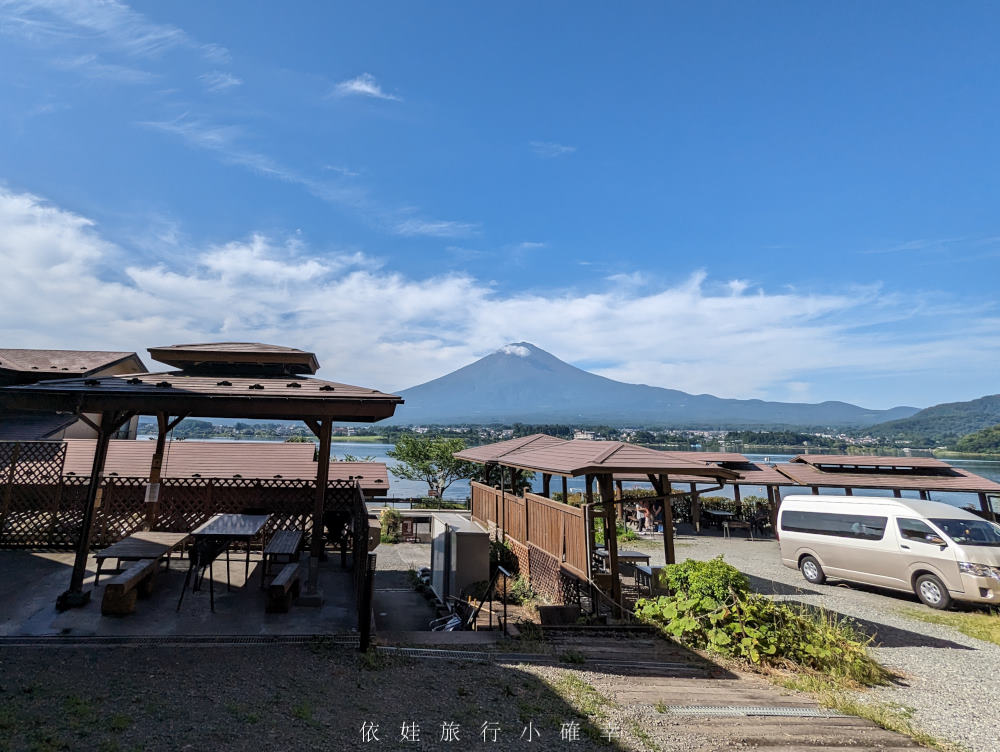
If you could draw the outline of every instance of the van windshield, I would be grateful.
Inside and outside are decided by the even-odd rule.
[[[989,546],[1000,547],[1000,526],[985,520],[945,519],[933,519],[929,520],[957,544],[973,546]]]

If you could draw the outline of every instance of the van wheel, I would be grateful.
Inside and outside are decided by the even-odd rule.
[[[811,556],[804,556],[800,562],[800,570],[804,578],[811,583],[819,585],[824,583],[826,579],[825,573],[817,560]]]
[[[938,577],[932,574],[924,574],[917,578],[914,589],[917,596],[925,605],[935,609],[945,609],[950,606],[952,599],[947,589]]]

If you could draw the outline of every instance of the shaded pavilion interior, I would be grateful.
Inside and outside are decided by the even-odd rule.
[[[589,563],[596,548],[594,522],[600,516],[606,531],[616,530],[617,502],[614,492],[615,477],[619,475],[638,474],[652,484],[658,495],[648,500],[662,500],[666,516],[664,542],[665,560],[672,563],[675,559],[669,499],[672,495],[671,478],[679,474],[719,483],[740,478],[739,474],[713,463],[684,457],[627,443],[581,440],[565,440],[542,434],[528,436],[461,451],[455,454],[457,458],[486,465],[542,474],[544,497],[550,497],[552,478],[562,478],[565,495],[567,478],[584,476],[586,485],[585,497],[588,579],[592,581]],[[621,582],[619,576],[617,540],[616,535],[605,535],[611,572],[611,598],[617,605],[622,606]],[[596,481],[601,501],[595,504],[593,490]],[[513,490],[524,492],[524,487]]]
[[[60,412],[88,421],[87,414],[100,414],[101,420],[92,425],[96,434],[81,535],[78,543],[70,585],[57,602],[59,609],[80,606],[89,601],[90,592],[83,589],[90,535],[111,438],[123,424],[137,415],[151,415],[157,418],[158,433],[148,473],[149,483],[146,495],[149,520],[155,520],[168,432],[186,417],[302,420],[319,439],[319,457],[330,456],[332,423],[337,421],[372,422],[391,416],[402,398],[378,390],[312,378],[319,367],[315,354],[292,348],[256,343],[207,343],[150,348],[150,357],[178,370],[93,378],[58,379],[0,389],[0,407],[8,409]],[[316,462],[316,495],[313,516],[313,530],[321,531],[330,463]],[[308,595],[322,602],[316,591],[318,564],[324,542],[321,534],[312,536]]]

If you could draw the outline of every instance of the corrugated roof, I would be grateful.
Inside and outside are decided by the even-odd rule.
[[[236,476],[253,479],[316,480],[317,464],[313,459],[316,446],[312,443],[219,442],[183,440],[167,442],[161,474],[163,478],[232,478]],[[104,475],[116,474],[123,477],[148,477],[155,446],[155,441],[137,440],[112,440],[109,445]],[[366,495],[385,495],[390,485],[385,463],[340,462],[330,462],[330,480],[359,479]],[[95,440],[71,439],[66,441],[67,447],[64,475],[90,476]]]
[[[802,463],[817,466],[881,467],[894,468],[947,468],[951,467],[948,463],[932,457],[899,457],[877,456],[833,455],[818,455],[808,454],[795,456],[789,461],[795,463]]]
[[[0,413],[0,440],[6,441],[15,440],[40,440],[47,439],[68,427],[77,421],[76,416],[47,413],[18,412]]]
[[[805,486],[820,486],[842,488],[867,488],[985,493],[1000,493],[1000,484],[946,463],[931,466],[940,471],[933,474],[907,473],[898,470],[886,473],[862,472],[825,471],[819,467],[799,461],[777,466],[780,472],[795,483]],[[946,473],[940,472],[942,467],[948,469]]]
[[[0,402],[15,408],[95,412],[116,409],[136,410],[141,414],[154,414],[162,411],[173,415],[186,414],[195,417],[248,417],[284,419],[319,417],[360,421],[380,419],[392,415],[396,404],[402,404],[402,398],[373,389],[293,375],[219,375],[174,371],[170,372],[133,374],[87,379],[61,379],[0,389]]]
[[[0,352],[0,368],[11,371],[53,373],[64,372],[68,375],[73,374],[83,375],[106,367],[136,354],[131,352],[25,349],[2,348]]]
[[[608,474],[632,472],[641,473],[663,473],[670,474],[684,472],[701,477],[740,477],[737,473],[706,462],[695,462],[664,452],[622,442],[579,440],[567,441],[563,440],[536,447],[531,445],[508,452],[498,459],[499,464],[533,471],[573,477],[588,474]]]

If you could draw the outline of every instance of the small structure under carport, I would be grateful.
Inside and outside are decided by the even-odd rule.
[[[61,609],[85,605],[91,594],[83,588],[95,506],[98,500],[110,439],[119,427],[136,415],[156,415],[159,431],[149,472],[148,519],[155,519],[167,433],[185,417],[239,418],[265,420],[303,420],[319,438],[319,457],[330,456],[332,422],[372,422],[391,416],[402,398],[373,389],[307,378],[319,368],[315,354],[291,348],[255,343],[210,343],[150,348],[152,359],[180,368],[175,371],[94,378],[53,380],[0,389],[0,407],[25,410],[58,411],[76,415],[86,422],[86,414],[101,414],[100,423],[92,426],[97,434],[82,527],[69,588],[56,602]],[[329,463],[316,463],[316,496],[312,524],[311,555],[307,602],[319,603],[322,599],[316,591]]]

